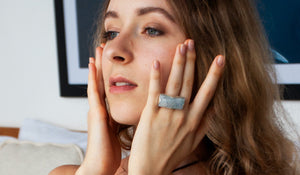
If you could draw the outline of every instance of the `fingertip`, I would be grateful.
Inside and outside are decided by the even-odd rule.
[[[157,82],[160,81],[160,68],[161,66],[159,61],[158,60],[154,60],[153,62],[151,74],[150,77],[151,75],[151,81],[155,82],[155,84],[159,83]]]
[[[151,78],[151,79],[156,80],[160,79],[160,62],[158,60],[154,60],[152,65]]]
[[[186,56],[187,50],[187,45],[185,44],[181,44],[180,48],[180,52],[182,56]]]
[[[225,57],[222,55],[218,55],[216,58],[216,62],[219,67],[223,67],[225,64]]]
[[[157,103],[157,97],[161,91],[160,88],[160,62],[158,60],[154,60],[152,66],[152,70],[150,74],[150,78],[148,96],[147,104],[155,108],[155,107]]]
[[[153,67],[155,70],[159,70],[160,68],[160,62],[158,60],[154,60],[153,63]]]
[[[195,45],[194,40],[190,39],[189,39],[187,44],[189,51],[194,51]]]
[[[92,64],[90,63],[88,65],[89,73],[89,77],[91,76],[93,69],[92,71],[93,67],[92,69]]]
[[[96,70],[95,63],[94,62],[90,62],[88,65],[89,70],[90,74],[91,72],[93,75]]]
[[[93,57],[89,57],[89,63],[95,64],[95,59]]]
[[[97,59],[99,56],[101,57],[103,49],[101,46],[97,46],[99,47],[96,47],[96,53],[95,54]]]
[[[100,45],[102,46],[97,47],[98,51],[102,51],[104,47],[105,46]]]
[[[190,39],[186,39],[184,43],[186,45],[188,45]]]

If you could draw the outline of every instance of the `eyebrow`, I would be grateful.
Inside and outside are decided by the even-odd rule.
[[[176,23],[175,20],[172,15],[165,10],[165,9],[157,7],[144,7],[146,8],[141,8],[136,10],[137,16],[141,16],[151,13],[159,13],[163,15],[168,19],[173,22]],[[115,11],[109,11],[105,13],[104,17],[104,21],[108,18],[119,18],[119,16],[117,12]]]
[[[114,11],[110,11],[106,12],[104,16],[104,22],[105,20],[105,19],[110,18],[119,18],[118,13]]]
[[[165,10],[165,9],[157,7],[145,7],[147,8],[142,8],[137,10],[138,17],[139,16],[140,16],[155,12],[160,13],[170,20],[171,21],[175,23],[175,20],[172,15]]]

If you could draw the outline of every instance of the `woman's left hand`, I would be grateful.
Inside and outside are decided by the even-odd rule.
[[[164,94],[174,97],[178,96],[186,98],[183,110],[170,109],[158,106],[159,96],[161,94],[160,73],[160,65],[158,61],[154,61],[151,72],[149,90],[147,103],[142,113],[133,141],[129,163],[129,174],[134,175],[154,175],[170,174],[177,164],[194,151],[207,132],[206,118],[204,116],[207,107],[214,95],[219,80],[222,75],[226,59],[222,56],[217,56],[213,62],[208,73],[195,98],[191,103],[189,103],[191,96],[193,85],[195,66],[195,62],[196,56],[194,46],[194,41],[188,40],[183,44],[179,44],[176,51],[168,82]]]

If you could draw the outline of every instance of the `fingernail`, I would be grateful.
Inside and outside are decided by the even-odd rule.
[[[194,49],[194,41],[193,40],[189,40],[188,45],[188,49],[191,51],[195,50]]]
[[[159,61],[155,60],[153,65],[154,69],[158,70],[160,66],[160,65]]]
[[[180,47],[180,51],[183,56],[185,56],[186,52],[187,52],[187,48],[185,44],[182,44]]]
[[[95,59],[92,57],[89,58],[89,63],[95,64]]]
[[[224,57],[223,56],[219,56],[217,59],[217,63],[219,67],[220,65],[220,67],[224,65]]]

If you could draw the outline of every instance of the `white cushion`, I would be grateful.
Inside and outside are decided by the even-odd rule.
[[[16,138],[8,136],[0,136],[0,144],[5,141],[8,140],[16,140]]]
[[[40,143],[38,144],[33,142],[25,141],[11,140],[7,140],[0,145],[0,174],[3,175],[46,175],[52,170],[56,167],[67,164],[73,164],[77,165],[81,164],[83,158],[83,154],[80,148],[74,144],[66,145],[60,144]]]
[[[21,140],[26,141],[30,141],[42,143],[50,143],[71,144],[75,144],[79,146],[84,152],[86,151],[87,143],[87,133],[77,132],[71,131],[65,128],[57,126],[44,122],[37,120],[29,119],[25,119],[20,128],[19,136],[18,139]]]

